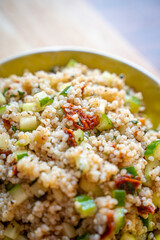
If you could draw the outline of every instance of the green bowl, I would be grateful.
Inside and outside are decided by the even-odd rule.
[[[32,72],[39,70],[43,70],[48,71],[54,66],[58,65],[63,66],[72,58],[82,63],[87,65],[91,68],[98,68],[103,71],[106,70],[118,74],[124,73],[127,78],[126,83],[137,91],[141,91],[143,95],[146,108],[146,114],[151,120],[155,128],[160,122],[160,82],[156,78],[146,71],[140,67],[134,64],[130,63],[126,60],[120,58],[114,57],[104,53],[100,53],[94,50],[87,50],[79,48],[72,48],[68,49],[58,48],[46,48],[44,49],[36,50],[28,53],[13,57],[4,61],[0,62],[0,77],[7,77],[12,74],[22,75],[25,69],[27,69]]]

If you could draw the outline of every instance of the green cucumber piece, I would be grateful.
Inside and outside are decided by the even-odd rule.
[[[5,113],[6,107],[8,105],[2,105],[4,106],[0,106],[0,115],[3,115]]]
[[[126,192],[125,190],[114,190],[113,193],[113,198],[117,199],[118,203],[117,205],[118,207],[122,207],[125,206]]]
[[[11,239],[16,239],[18,236],[20,232],[20,225],[16,222],[14,221],[10,223],[9,224],[5,230],[4,233],[5,236]]]
[[[18,152],[16,155],[16,157],[17,161],[18,161],[24,157],[29,155],[28,154],[26,151],[20,151],[22,152]]]
[[[69,88],[70,90],[71,85],[66,87],[61,91],[60,95],[67,96],[68,92]]]
[[[77,240],[89,240],[90,235],[91,234],[87,233],[83,235],[78,237]]]
[[[132,166],[128,167],[123,168],[127,170],[127,174],[128,173],[130,174],[134,177],[138,176],[136,169]]]
[[[74,67],[75,67],[75,66],[77,63],[77,61],[73,59],[70,59],[66,66],[67,68]]]
[[[80,188],[84,191],[88,193],[88,192],[92,192],[94,196],[98,197],[99,196],[103,196],[103,192],[100,188],[96,183],[89,182],[87,179],[82,177],[79,183]]]
[[[84,132],[80,129],[77,130],[73,132],[76,143],[79,144],[84,140]]]
[[[125,218],[124,209],[123,207],[119,207],[114,210],[114,215],[115,229],[115,234],[118,234],[121,229],[124,225],[124,216]]]
[[[22,107],[22,111],[31,111],[35,112],[36,110],[36,103],[24,103]]]
[[[88,159],[86,158],[87,157],[81,156],[77,158],[76,161],[76,168],[83,173],[86,173],[90,168],[88,161]]]
[[[153,203],[156,207],[160,208],[160,193],[158,192],[153,192],[153,200],[152,198]]]
[[[143,225],[146,226],[148,231],[153,231],[153,227],[152,226],[151,228],[149,223],[152,221],[153,217],[151,214],[148,214],[148,218],[145,219],[141,217],[142,223],[143,221]]]
[[[149,160],[147,159],[151,156],[153,156],[155,160],[160,160],[160,138],[159,140],[153,141],[148,145],[144,154],[145,158],[145,159]]]
[[[95,214],[96,209],[96,205],[93,199],[86,195],[79,195],[81,196],[77,196],[75,199],[75,205],[74,203],[76,211],[80,214],[82,218],[88,217],[89,216],[93,216],[94,212]]]
[[[38,98],[40,106],[41,107],[45,106],[46,105],[47,105],[50,100],[49,96],[43,91],[41,92],[40,92],[36,94],[35,95],[36,98]]]
[[[28,197],[28,196],[25,191],[22,187],[21,184],[16,184],[13,188],[9,190],[9,192],[16,204],[16,205],[20,205],[22,203],[29,198]]]
[[[2,93],[0,91],[0,106],[6,103],[6,99]]]
[[[149,175],[149,174],[152,170],[158,166],[160,166],[160,161],[156,160],[155,160],[151,162],[148,162],[147,167],[146,165],[144,173],[145,175],[146,181],[145,185],[149,187],[153,186],[152,185],[152,181]]]
[[[23,132],[27,131],[31,131],[36,129],[38,125],[38,120],[37,122],[36,116],[33,116],[29,117],[20,117],[20,122],[19,126],[20,130],[25,131]]]
[[[120,240],[136,240],[136,238],[132,235],[128,233],[124,233],[121,237]]]
[[[137,113],[138,112],[141,105],[141,103],[140,99],[136,98],[138,97],[126,95],[125,100],[126,104],[130,105],[129,106],[130,111],[133,113]]]
[[[7,150],[10,146],[10,137],[7,133],[4,133],[0,134],[0,149],[3,150]]]
[[[64,236],[66,236],[70,239],[74,238],[77,234],[75,228],[70,224],[66,222],[63,222],[62,224],[63,228],[63,232]]]
[[[101,132],[102,131],[111,129],[113,127],[113,123],[112,122],[108,117],[106,114],[103,114],[100,120],[100,122],[96,128]]]
[[[30,188],[31,191],[33,195],[34,195],[38,198],[44,195],[47,190],[46,191],[46,187],[45,189],[42,184],[40,184],[37,180],[35,183],[34,182]]]

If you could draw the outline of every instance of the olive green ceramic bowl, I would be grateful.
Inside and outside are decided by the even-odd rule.
[[[160,123],[160,83],[157,79],[140,67],[125,60],[102,53],[97,52],[93,50],[89,50],[76,48],[65,49],[61,48],[52,48],[46,49],[35,50],[31,52],[14,57],[0,62],[0,77],[7,77],[12,74],[23,75],[24,70],[28,69],[29,71],[34,72],[38,70],[42,70],[49,71],[54,66],[58,65],[63,66],[72,58],[82,63],[87,65],[91,68],[98,68],[102,70],[102,71],[107,70],[114,73],[119,74],[124,73],[126,77],[126,81],[128,85],[132,87],[137,91],[141,91],[143,94],[144,100],[146,107],[146,113],[151,119],[155,127]]]

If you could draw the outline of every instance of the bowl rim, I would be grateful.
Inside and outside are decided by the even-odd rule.
[[[109,58],[123,63],[137,70],[143,74],[144,74],[150,78],[154,81],[160,86],[160,79],[150,72],[143,67],[138,64],[118,55],[109,53],[105,53],[105,51],[98,50],[94,48],[81,47],[77,46],[49,46],[51,47],[47,47],[35,48],[30,50],[22,51],[17,54],[14,54],[8,57],[0,59],[0,65],[1,65],[19,58],[40,53],[55,52],[63,52],[67,51],[74,52],[83,52],[91,54],[99,55],[100,56]]]

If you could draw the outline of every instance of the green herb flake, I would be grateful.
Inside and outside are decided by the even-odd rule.
[[[15,133],[17,129],[14,125],[13,127],[13,124],[11,124],[11,128]]]
[[[4,97],[5,95],[5,94],[8,90],[8,88],[4,88],[3,93]]]
[[[11,94],[10,97],[17,97],[15,94]]]
[[[18,89],[18,92],[20,99],[23,98],[23,97],[25,93],[26,92],[19,91]]]
[[[61,91],[60,95],[67,96],[68,92],[68,90],[69,90],[71,86],[72,85],[68,86],[63,90]]]
[[[131,121],[133,124],[137,124],[138,122],[138,120],[133,120]]]

